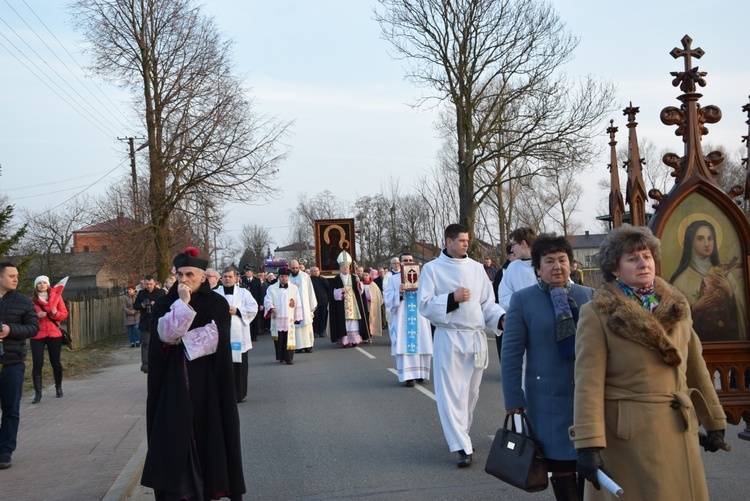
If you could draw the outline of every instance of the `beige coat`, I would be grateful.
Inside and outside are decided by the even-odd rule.
[[[709,500],[697,434],[700,420],[706,430],[726,429],[726,418],[702,356],[702,346],[693,329],[688,300],[675,288],[657,277],[656,294],[661,302],[652,315],[638,302],[627,297],[615,283],[606,283],[597,290],[593,301],[582,307],[576,335],[576,356],[574,424],[569,432],[576,448],[601,447],[604,465],[625,492],[617,500]],[[605,490],[597,491],[587,481],[585,500],[616,499]]]

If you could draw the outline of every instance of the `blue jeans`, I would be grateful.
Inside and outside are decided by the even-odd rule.
[[[20,404],[22,393],[25,368],[25,363],[21,363],[10,365],[4,365],[0,371],[0,409],[2,412],[2,417],[0,421],[0,457],[10,457],[16,448],[17,440],[17,435],[20,418]]]
[[[128,325],[126,326],[130,344],[140,343],[140,332],[136,323],[132,325]]]

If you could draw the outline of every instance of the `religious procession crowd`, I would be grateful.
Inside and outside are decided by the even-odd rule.
[[[259,334],[270,330],[278,363],[292,365],[296,353],[312,353],[315,338],[327,336],[343,348],[360,345],[388,332],[400,382],[410,388],[432,377],[440,421],[449,450],[456,454],[459,469],[472,466],[474,448],[469,434],[482,378],[489,361],[488,335],[494,336],[501,365],[504,406],[509,417],[523,416],[539,443],[557,500],[610,499],[617,497],[600,485],[601,472],[612,477],[624,491],[620,499],[709,499],[700,447],[708,451],[730,450],[723,438],[727,420],[701,353],[701,343],[692,327],[691,308],[683,294],[655,274],[655,263],[660,257],[660,241],[646,228],[626,225],[611,232],[600,246],[599,261],[604,283],[596,291],[583,285],[581,272],[574,265],[572,246],[564,237],[520,228],[510,234],[509,260],[497,271],[489,260],[483,265],[467,256],[469,241],[467,228],[453,223],[445,229],[445,247],[437,258],[421,266],[415,288],[402,275],[402,269],[415,270],[413,255],[405,253],[390,260],[390,269],[355,268],[347,252],[338,255],[339,274],[329,279],[293,260],[275,276],[255,273],[252,266],[214,271],[193,247],[174,257],[175,275],[159,288],[151,275],[129,288],[122,301],[131,346],[142,348],[142,370],[148,374],[147,428],[148,448],[141,484],[153,488],[157,499],[241,499],[244,490],[237,404],[247,398],[247,353]],[[17,270],[7,263],[0,265],[0,311],[6,352],[0,383],[3,417],[0,432],[0,467],[9,467],[18,426],[17,375],[12,367],[23,363],[26,339],[37,334],[41,322],[59,322],[65,314],[40,285],[34,302],[16,292]]]

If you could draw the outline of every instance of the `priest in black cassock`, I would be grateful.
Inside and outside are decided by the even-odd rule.
[[[153,306],[149,360],[147,407],[147,432],[148,448],[141,483],[154,489],[156,500],[190,499],[201,500],[226,498],[241,499],[245,489],[242,464],[239,423],[234,384],[232,358],[230,346],[230,315],[227,301],[221,296],[212,292],[206,279],[207,260],[198,257],[197,249],[189,248],[173,260],[179,282]]]
[[[331,337],[331,341],[336,343],[343,347],[356,346],[370,339],[369,322],[369,314],[362,286],[356,274],[351,273],[352,257],[345,250],[339,254],[337,259],[341,272],[331,280],[329,292],[329,314]]]

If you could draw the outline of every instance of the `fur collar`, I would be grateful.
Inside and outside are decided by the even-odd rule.
[[[683,295],[675,288],[659,277],[655,278],[655,294],[659,300],[659,304],[651,315],[639,302],[627,297],[614,282],[605,283],[596,291],[593,301],[602,312],[608,315],[607,325],[610,330],[621,337],[631,340],[657,352],[668,365],[678,366],[681,362],[681,358],[670,338],[672,329],[676,324],[689,318],[690,309]]]

